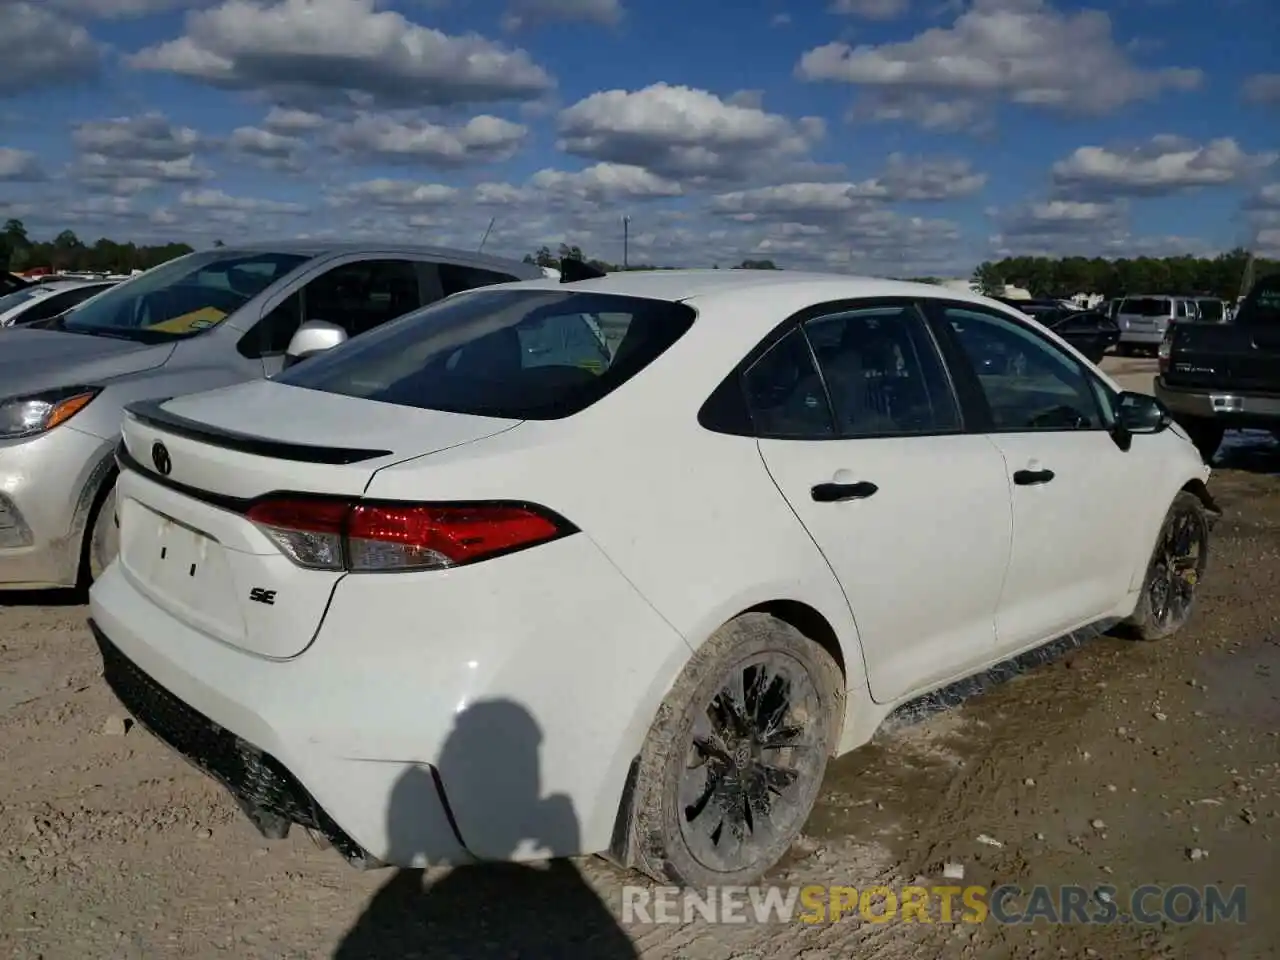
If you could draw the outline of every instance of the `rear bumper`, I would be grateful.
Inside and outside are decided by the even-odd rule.
[[[281,837],[290,823],[313,828],[328,836],[344,856],[406,866],[451,865],[473,860],[452,828],[431,767],[427,764],[358,759],[333,748],[305,726],[315,707],[306,705],[319,685],[307,679],[311,671],[299,662],[274,662],[239,652],[181,624],[134,589],[118,563],[111,565],[91,590],[91,620],[103,655],[105,679],[123,705],[137,721],[199,769],[225,785],[264,835]],[[394,809],[414,809],[414,819],[393,826],[388,812]]]
[[[1202,388],[1181,388],[1168,385],[1162,375],[1155,379],[1155,395],[1174,415],[1222,422],[1225,426],[1271,428],[1280,427],[1280,396],[1235,393],[1227,390],[1214,390]]]
[[[135,586],[125,564],[113,563],[91,590],[91,615],[104,652],[104,674],[127,709],[168,744],[227,787],[262,825],[298,823],[324,832],[348,857],[407,867],[604,852],[611,846],[629,769],[665,694],[691,654],[688,646],[583,535],[453,571],[347,577],[338,585],[315,641],[292,660],[269,659],[219,642],[172,615]]]

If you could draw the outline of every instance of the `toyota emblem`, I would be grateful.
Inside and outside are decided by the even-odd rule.
[[[172,463],[170,455],[163,443],[158,441],[153,444],[151,452],[152,460],[155,467],[159,474],[163,476],[168,476],[172,469]]]

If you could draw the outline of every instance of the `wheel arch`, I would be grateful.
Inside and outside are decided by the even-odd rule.
[[[1190,493],[1199,499],[1212,520],[1219,519],[1222,515],[1223,511],[1212,496],[1204,480],[1196,477],[1187,482],[1180,488],[1180,492]]]
[[[819,645],[834,659],[844,680],[845,693],[844,710],[836,752],[840,755],[869,738],[880,719],[870,699],[861,648],[855,632],[843,640],[829,616],[810,603],[792,598],[776,598],[752,603],[717,621],[716,625],[689,645],[696,651],[702,643],[727,623],[747,614],[760,613],[772,616],[794,628]],[[636,802],[640,755],[638,750],[631,761],[623,784],[609,847],[601,856],[619,866],[632,869],[636,861],[635,837],[632,832],[632,817]],[[669,686],[664,698],[679,681],[679,674]]]
[[[90,534],[92,521],[106,491],[114,481],[117,473],[114,444],[98,459],[89,471],[76,502],[66,545],[66,563],[72,586],[81,582],[85,568],[87,538]]]

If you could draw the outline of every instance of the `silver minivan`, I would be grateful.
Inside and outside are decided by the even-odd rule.
[[[1135,349],[1157,349],[1170,324],[1178,320],[1190,320],[1198,318],[1199,312],[1195,298],[1179,296],[1157,295],[1131,295],[1124,298],[1120,304],[1115,318],[1120,330],[1119,352],[1130,352]]]

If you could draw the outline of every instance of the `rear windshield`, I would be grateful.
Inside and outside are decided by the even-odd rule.
[[[1168,317],[1172,315],[1172,308],[1170,300],[1159,298],[1127,298],[1121,305],[1119,313],[1124,314],[1152,317]]]
[[[696,315],[689,306],[667,301],[558,290],[494,290],[464,293],[408,315],[291,368],[276,378],[280,382],[320,391],[418,408],[514,419],[555,419],[575,414],[608,395],[658,357],[688,330]]]
[[[1247,326],[1280,326],[1280,274],[1275,274],[1257,281],[1242,304],[1234,320],[1236,324]]]
[[[1197,302],[1201,316],[1204,320],[1213,321],[1218,321],[1222,319],[1224,315],[1224,305],[1222,301],[1218,300],[1201,300]]]
[[[50,295],[48,290],[43,290],[36,286],[24,288],[0,297],[0,313],[4,313],[23,305],[32,300]]]

